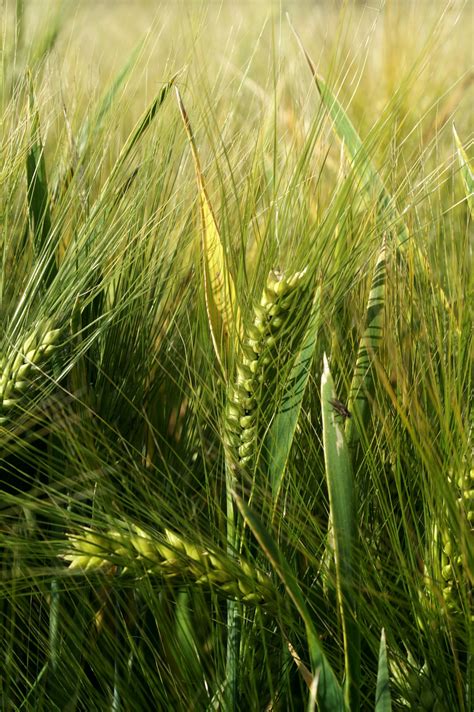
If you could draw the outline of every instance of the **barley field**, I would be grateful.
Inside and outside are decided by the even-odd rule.
[[[468,712],[474,707],[474,300],[473,5],[468,1],[184,1],[1,0],[0,181],[0,697],[2,711],[142,712],[158,710],[377,712],[397,711]]]

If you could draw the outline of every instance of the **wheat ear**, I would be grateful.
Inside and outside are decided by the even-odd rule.
[[[0,425],[5,424],[14,408],[19,405],[26,390],[30,388],[34,377],[40,368],[43,368],[48,358],[54,350],[60,333],[60,329],[52,329],[50,323],[43,323],[38,324],[19,349],[4,356],[0,361]]]
[[[197,584],[216,587],[228,597],[237,599],[247,603],[265,603],[273,598],[271,580],[267,575],[241,558],[230,561],[216,551],[189,542],[173,531],[165,529],[163,537],[153,537],[135,524],[122,530],[111,529],[104,533],[85,528],[79,533],[69,535],[67,551],[61,557],[69,562],[69,570],[78,569],[89,572],[95,570],[112,570],[116,566],[122,575],[127,574],[137,575],[142,571],[169,581],[190,578]]]
[[[306,282],[305,277],[306,271],[297,272],[289,276],[277,271],[270,271],[260,301],[254,308],[253,322],[246,330],[238,357],[236,371],[236,379],[229,390],[225,415],[224,436],[226,459],[232,470],[250,470],[255,461],[259,431],[259,421],[264,410],[267,397],[274,389],[274,380],[278,370],[278,361],[283,339],[288,338],[292,321],[296,314],[302,290]]]
[[[448,532],[444,531],[441,536],[442,544],[441,574],[443,581],[443,593],[448,609],[452,612],[456,611],[459,605],[459,586],[464,580],[468,586],[466,569],[467,569],[466,553],[459,544]],[[473,537],[474,533],[474,469],[470,469],[459,477],[455,483],[451,476],[450,481],[457,490],[458,497],[457,502],[461,517],[466,519],[468,530],[468,537]],[[474,623],[474,614],[471,614],[471,622]]]
[[[401,702],[407,709],[416,710],[420,712],[447,712],[447,709],[443,703],[443,693],[442,688],[436,679],[434,679],[428,666],[426,663],[420,666],[409,651],[406,660],[401,659],[392,661],[391,670],[393,681],[396,682],[401,689]]]

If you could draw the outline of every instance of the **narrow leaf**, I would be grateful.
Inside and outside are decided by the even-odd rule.
[[[326,356],[324,356],[324,366],[321,381],[321,394],[325,467],[329,494],[330,516],[335,551],[336,579],[336,586],[343,631],[346,674],[345,697],[347,707],[353,712],[359,709],[360,670],[360,635],[356,617],[354,591],[356,580],[355,548],[357,530],[354,485],[349,453],[340,419],[342,415],[335,410],[333,403],[337,401],[333,382]]]
[[[160,91],[140,119],[124,145],[111,173],[110,180],[118,171],[129,157],[132,151],[143,135],[147,130],[154,120],[159,110],[164,103],[179,73],[176,73],[169,81],[165,83]]]
[[[192,153],[199,193],[199,200],[202,226],[201,237],[201,250],[203,266],[206,306],[211,336],[218,361],[222,367],[223,358],[229,347],[229,341],[231,337],[240,333],[240,312],[237,301],[234,283],[228,267],[225,251],[210,201],[207,192],[192,128],[178,89],[176,89],[178,104]]]
[[[456,145],[457,153],[461,171],[461,175],[465,191],[471,218],[474,218],[474,169],[471,165],[453,123],[453,133]]]
[[[396,223],[397,231],[400,243],[406,241],[409,236],[408,229],[400,218],[394,205],[393,200],[386,189],[378,173],[373,166],[368,154],[355,128],[340,103],[331,91],[321,75],[317,73],[312,60],[295,29],[290,22],[291,28],[304,55],[323,103],[332,119],[334,131],[341,141],[345,151],[360,181],[360,187],[369,198],[376,197],[379,212],[387,211],[387,220],[391,223]]]
[[[33,235],[33,246],[35,257],[45,260],[44,279],[45,286],[49,286],[57,272],[54,250],[48,241],[51,233],[51,220],[46,169],[44,157],[44,148],[41,136],[39,113],[36,104],[33,90],[30,84],[30,114],[32,123],[31,130],[31,144],[26,159],[27,185],[27,196],[29,217]]]
[[[266,530],[259,519],[247,505],[240,496],[233,492],[233,496],[241,514],[284,585],[288,593],[305,624],[313,677],[319,676],[317,690],[317,697],[319,708],[322,712],[334,712],[345,709],[342,690],[324,652],[322,645],[305,602],[303,594],[287,562],[271,536]]]
[[[312,310],[301,349],[292,368],[289,381],[290,384],[279,410],[271,426],[267,439],[266,447],[269,472],[275,505],[279,494],[302,405],[304,395],[309,377],[315,349],[317,336],[320,320],[320,291],[318,288],[313,303]]]
[[[114,105],[114,100],[119,90],[129,75],[134,66],[138,55],[143,45],[142,40],[134,50],[101,99],[93,117],[88,113],[81,125],[76,140],[73,139],[71,130],[72,155],[69,161],[64,165],[60,166],[55,178],[53,194],[56,200],[64,192],[82,160],[91,141],[101,128],[105,118],[110,110]]]
[[[101,128],[104,119],[114,104],[114,100],[119,90],[129,75],[135,64],[144,42],[140,41],[127,60],[125,64],[115,78],[111,85],[101,99],[94,122],[92,126],[88,116],[80,128],[77,144],[78,156],[82,156],[90,136],[92,130],[95,134]]]
[[[400,249],[404,249],[408,243],[410,234],[407,226],[401,218],[395,205],[395,201],[388,191],[373,164],[357,132],[347,114],[322,77],[317,73],[313,63],[298,34],[290,22],[290,26],[305,57],[322,101],[332,119],[334,131],[342,142],[355,172],[359,179],[362,196],[366,198],[369,205],[376,199],[377,213],[384,227],[388,226],[396,232]],[[415,246],[416,253],[425,277],[430,283],[434,283],[434,277],[429,263],[418,245]],[[453,316],[451,305],[442,287],[438,286],[438,297],[446,310]]]
[[[391,712],[392,708],[391,701],[391,697],[389,683],[389,675],[386,642],[385,632],[382,628],[379,652],[378,668],[376,692],[375,712]]]
[[[369,414],[369,397],[374,391],[373,364],[379,350],[383,334],[387,254],[387,247],[385,236],[375,266],[367,306],[365,331],[359,342],[358,353],[351,384],[348,408],[353,417],[346,420],[345,432],[350,448],[360,439],[360,435],[367,425]]]

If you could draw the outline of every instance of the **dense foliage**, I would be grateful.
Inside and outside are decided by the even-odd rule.
[[[474,280],[471,47],[469,3],[300,3],[286,16],[277,3],[107,3],[32,3],[7,1],[2,19],[0,234],[0,700],[4,710],[370,710],[469,710],[473,708],[474,450]]]

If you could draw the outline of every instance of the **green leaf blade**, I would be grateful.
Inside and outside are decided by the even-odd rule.
[[[354,591],[357,578],[355,555],[357,530],[354,486],[351,463],[342,425],[337,420],[340,416],[335,411],[331,403],[336,397],[334,385],[326,356],[324,356],[324,365],[321,380],[321,394],[323,425],[323,441],[326,475],[329,494],[330,518],[334,536],[337,595],[343,630],[345,663],[346,671],[345,700],[348,707],[352,711],[359,710],[360,670],[360,635],[356,611]]]
[[[27,191],[28,213],[33,235],[33,249],[36,256],[44,259],[45,263],[43,280],[46,287],[50,285],[57,273],[57,269],[54,250],[50,242],[52,224],[46,167],[44,156],[44,147],[41,136],[40,119],[34,96],[32,87],[30,87],[30,114],[32,118],[31,137],[31,145],[26,157]]]
[[[378,667],[375,708],[375,712],[391,712],[392,708],[391,701],[391,696],[389,684],[389,674],[385,632],[382,628],[379,652]]]
[[[273,422],[268,435],[266,446],[268,461],[268,469],[275,503],[279,494],[295,433],[309,377],[317,340],[317,332],[320,322],[320,289],[315,296],[309,321],[300,351],[293,366],[289,381],[290,385],[283,402]]]
[[[385,236],[374,269],[369,297],[367,304],[365,329],[360,341],[350,391],[348,407],[353,417],[346,421],[345,432],[349,447],[353,447],[366,427],[369,419],[369,399],[374,390],[374,377],[373,366],[378,354],[382,340],[384,324],[385,290],[387,266],[387,244]]]
[[[319,637],[316,630],[302,592],[287,562],[271,536],[265,529],[260,520],[239,495],[233,492],[233,496],[241,514],[284,585],[288,593],[305,624],[313,676],[319,675],[317,691],[317,698],[321,712],[342,712],[346,709],[341,688],[325,654]]]

